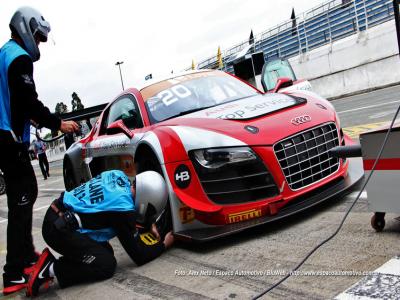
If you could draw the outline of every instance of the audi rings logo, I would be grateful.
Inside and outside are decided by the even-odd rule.
[[[308,115],[301,115],[303,116],[299,116],[292,119],[291,122],[292,124],[297,126],[311,121],[311,117]]]

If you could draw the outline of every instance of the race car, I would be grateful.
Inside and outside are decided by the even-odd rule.
[[[295,90],[279,93],[279,85],[286,86],[290,81],[283,79],[278,80],[277,92],[265,94],[230,74],[214,70],[200,70],[176,74],[161,80],[154,79],[138,89],[132,88],[125,90],[106,107],[88,135],[71,146],[65,154],[63,167],[65,187],[69,190],[106,170],[121,169],[130,177],[147,170],[158,171],[165,179],[169,192],[169,204],[162,216],[164,224],[170,223],[177,238],[190,241],[206,241],[285,217],[350,190],[363,176],[361,159],[339,159],[330,155],[330,149],[336,146],[353,144],[352,140],[343,134],[338,117],[332,105],[326,100],[311,92]]]

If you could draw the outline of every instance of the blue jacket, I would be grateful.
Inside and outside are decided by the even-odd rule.
[[[116,170],[104,172],[82,185],[68,192],[65,192],[63,198],[63,203],[66,209],[77,213],[90,214],[106,212],[134,212],[135,210],[134,199],[131,192],[129,179],[122,171]],[[80,229],[79,232],[86,233],[93,239],[100,242],[107,241],[116,236],[116,234],[113,229],[109,228],[102,228],[104,229],[96,230]]]
[[[27,52],[13,40],[9,40],[0,50],[0,129],[7,131],[12,131],[11,124],[10,97],[9,87],[8,82],[8,71],[9,67],[14,60],[20,56],[25,55],[30,56]],[[29,142],[30,136],[30,124],[28,119],[25,124],[24,129],[22,140],[24,142]]]

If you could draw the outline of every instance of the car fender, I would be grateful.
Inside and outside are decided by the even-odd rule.
[[[186,137],[184,137],[185,134],[180,135],[168,125],[157,130],[146,133],[142,140],[139,143],[138,148],[143,144],[147,145],[152,150],[159,162],[167,185],[169,197],[172,221],[174,232],[191,229],[200,228],[213,227],[212,225],[208,225],[194,219],[194,212],[193,208],[206,207],[208,211],[218,211],[220,208],[211,204],[204,204],[192,197],[186,197],[184,192],[176,194],[176,185],[171,182],[173,179],[167,169],[174,165],[176,161],[183,160],[190,164],[187,152],[182,142],[189,138],[190,132],[186,131]],[[197,133],[203,132],[200,136],[193,135],[202,138],[209,133],[208,137],[214,133],[206,130],[195,129]],[[223,139],[221,134],[217,134],[219,138],[217,140],[221,141]],[[196,147],[202,145],[199,142]],[[194,203],[191,202],[195,199]]]
[[[88,172],[88,168],[86,164],[84,162],[82,158],[84,149],[81,143],[74,143],[67,151],[64,156],[64,162],[66,160],[65,159],[69,159],[72,165],[72,173],[73,171],[75,181],[79,183],[83,181],[85,182],[86,181],[90,179],[90,173]],[[66,168],[64,164],[63,169]]]
[[[174,232],[182,230],[179,214],[180,202],[176,195],[174,191],[166,168],[165,163],[162,147],[160,142],[159,137],[155,132],[151,131],[145,134],[139,143],[136,150],[140,148],[141,146],[145,145],[149,147],[159,161],[160,165],[168,190],[169,200],[171,211],[171,215],[173,228]],[[136,162],[136,156],[135,159]]]
[[[215,131],[187,126],[164,126],[155,131],[158,141],[157,145],[162,152],[164,159],[164,163],[162,167],[168,186],[173,226],[175,232],[193,229],[199,229],[213,227],[216,225],[211,225],[200,222],[195,217],[195,212],[198,211],[212,213],[219,211],[222,207],[213,203],[207,198],[203,192],[196,196],[191,194],[180,188],[176,185],[173,178],[177,167],[182,164],[186,164],[191,170],[193,183],[202,191],[202,188],[188,154],[190,150],[218,147],[247,146],[244,142],[240,140]],[[161,145],[165,146],[162,149]]]

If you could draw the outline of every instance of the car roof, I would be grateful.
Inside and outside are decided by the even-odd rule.
[[[141,91],[141,90],[150,86],[166,80],[171,79],[182,76],[192,74],[204,72],[216,71],[215,70],[209,69],[200,69],[202,70],[198,70],[182,71],[183,72],[169,74],[168,76],[164,76],[153,79],[148,80],[138,86],[138,90]]]

